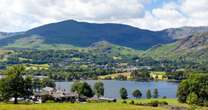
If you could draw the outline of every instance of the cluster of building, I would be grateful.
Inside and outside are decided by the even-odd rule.
[[[153,71],[150,73],[150,77],[155,80],[168,80],[168,75],[167,77],[166,72],[161,72]]]
[[[33,101],[36,103],[42,103],[47,101],[48,100],[52,100],[56,102],[72,102],[79,101],[79,95],[77,93],[69,92],[68,92],[64,90],[57,90],[54,88],[48,87],[46,87],[41,90],[41,91],[34,93],[34,97],[33,95],[32,100]]]
[[[98,101],[117,102],[115,101],[117,100],[113,98],[101,97],[95,97],[97,96],[90,98],[83,96],[79,96],[79,94],[73,92],[69,92],[65,90],[58,90],[54,88],[48,87],[43,88],[41,91],[35,93],[33,97],[32,95],[31,101],[34,103],[43,103],[47,101],[48,100],[52,100],[56,102],[73,102],[71,103],[77,102]]]

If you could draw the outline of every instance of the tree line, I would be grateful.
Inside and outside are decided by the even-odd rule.
[[[158,98],[159,97],[159,93],[157,88],[156,87],[153,91],[153,94],[152,94],[150,89],[147,89],[146,94],[146,98],[149,99],[154,98]],[[128,99],[128,93],[126,88],[121,88],[120,91],[120,98],[126,100],[124,99]],[[139,89],[137,89],[132,92],[132,96],[135,98],[141,98],[143,94],[142,93]]]

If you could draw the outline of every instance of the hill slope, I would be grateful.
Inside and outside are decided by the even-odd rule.
[[[163,59],[181,60],[185,60],[202,63],[208,63],[207,56],[208,58],[208,33],[206,32],[204,33],[196,33],[188,37],[178,41],[177,42],[165,45],[159,45],[152,48],[146,51],[143,55],[146,57],[151,57],[158,60]]]
[[[109,43],[110,42],[104,41],[99,41],[101,42],[97,42],[89,46],[87,49],[90,53],[96,54],[102,56],[100,55],[105,55],[113,57],[111,56],[113,56],[117,57],[115,56],[138,56],[140,53],[140,51],[125,47]]]

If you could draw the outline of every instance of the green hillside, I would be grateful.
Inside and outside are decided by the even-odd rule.
[[[102,42],[98,42],[93,44],[89,47],[87,49],[88,52],[99,55],[105,55],[103,54],[110,56],[115,56],[113,57],[120,56],[133,56],[131,55],[137,56],[139,55],[141,51],[136,50],[129,48],[113,44],[110,43],[106,41],[100,41]]]
[[[197,33],[185,39],[180,40],[174,43],[169,44],[165,45],[156,46],[150,49],[143,53],[143,56],[146,57],[150,57],[154,59],[160,60],[163,59],[187,61],[196,62],[201,64],[208,63],[208,58],[207,60],[208,54],[208,33]]]
[[[62,50],[73,49],[71,48],[76,49],[77,49],[79,48],[71,45],[65,44],[49,44],[45,43],[43,39],[42,39],[38,36],[33,36],[31,37],[27,37],[16,40],[14,43],[8,44],[8,45],[3,47],[3,48],[16,49],[16,48],[23,49],[31,49],[46,50],[54,49],[55,50]]]

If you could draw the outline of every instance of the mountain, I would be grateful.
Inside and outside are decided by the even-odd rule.
[[[13,36],[13,38],[7,38],[0,40],[0,44],[1,46],[10,45],[16,42],[17,40],[25,38],[29,39],[33,39],[34,36],[38,36],[42,41],[42,43],[47,44],[58,44],[71,45],[79,47],[87,47],[96,42],[102,41],[104,40],[109,42],[113,44],[119,45],[135,49],[147,49],[155,45],[160,44],[164,44],[169,43],[175,41],[169,37],[168,38],[165,32],[159,31],[157,32],[146,30],[141,29],[126,25],[120,24],[110,24],[112,23],[101,24],[82,22],[78,22],[73,20],[69,20],[67,21],[66,21],[55,23],[45,25],[26,31],[24,34],[20,35]]]
[[[22,32],[11,33],[5,32],[0,32],[0,39],[2,39],[10,37],[21,34]]]
[[[0,47],[7,48],[18,48],[41,49],[64,49],[78,47],[84,48],[88,47],[97,42],[104,41],[117,45],[134,49],[139,50],[145,50],[158,45],[173,43],[178,40],[186,38],[191,35],[195,33],[201,32],[208,32],[208,27],[192,27],[172,28],[159,31],[153,31],[141,29],[127,25],[121,24],[106,23],[102,24],[82,22],[71,20],[59,22],[57,23],[53,23],[37,27],[29,30],[25,32],[15,33],[4,33],[0,34]]]
[[[201,27],[187,27],[175,28],[171,28],[163,30],[163,32],[166,32],[168,36],[174,39],[176,39],[176,40],[185,38],[195,33],[199,33],[208,32],[208,27],[204,26],[199,26]]]
[[[0,33],[0,39],[2,39],[6,37],[7,35],[7,33],[1,32]]]
[[[195,62],[204,63],[208,63],[208,58],[207,60],[208,54],[208,32],[202,32],[200,33],[196,33],[192,35],[177,41],[177,42],[172,43],[163,45],[159,45],[147,50],[143,55],[143,56],[147,57],[151,57],[158,60],[163,59],[182,60],[180,59],[187,60]]]

